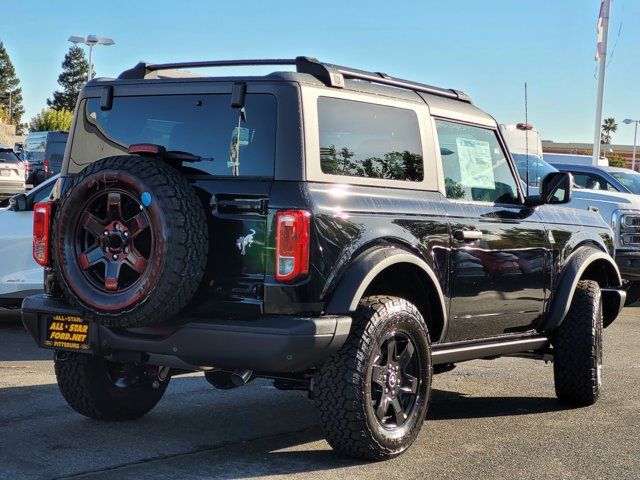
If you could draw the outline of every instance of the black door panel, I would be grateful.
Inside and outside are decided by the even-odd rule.
[[[529,330],[542,313],[550,276],[548,239],[543,225],[533,210],[517,206],[499,206],[453,202],[447,202],[446,207],[449,214],[453,235],[452,244],[450,324],[448,341],[454,341],[494,336]]]

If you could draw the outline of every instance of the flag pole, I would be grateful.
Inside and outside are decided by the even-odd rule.
[[[600,156],[601,140],[602,118],[602,112],[604,92],[607,53],[607,46],[609,26],[610,10],[611,0],[602,0],[599,22],[602,22],[601,30],[598,24],[598,34],[602,36],[602,41],[598,43],[598,52],[595,57],[600,60],[599,70],[598,87],[596,113],[592,163],[597,166]]]

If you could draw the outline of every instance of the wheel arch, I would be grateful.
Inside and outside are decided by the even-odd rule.
[[[355,312],[360,301],[364,296],[383,294],[402,297],[416,305],[428,323],[432,342],[441,341],[446,334],[448,324],[446,302],[438,277],[431,266],[418,256],[404,249],[394,246],[374,247],[358,255],[341,279],[332,293],[325,310],[326,314],[345,314]]]
[[[557,286],[547,320],[544,326],[544,330],[551,330],[561,325],[570,308],[579,280],[593,280],[597,282],[602,290],[603,300],[603,322],[605,327],[611,324],[615,319],[624,305],[625,293],[619,290],[622,284],[621,276],[617,266],[612,258],[604,252],[592,246],[582,246],[574,251],[567,259],[557,282]]]

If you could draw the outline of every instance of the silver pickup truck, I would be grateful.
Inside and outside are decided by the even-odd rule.
[[[615,243],[615,259],[623,278],[627,292],[626,306],[640,300],[640,195],[619,192],[584,189],[576,185],[570,203],[566,204],[567,208],[585,209],[598,212],[614,231]],[[522,181],[528,183],[530,193],[534,194],[543,179],[548,173],[559,171],[544,160],[540,138],[538,131],[529,125],[520,123],[500,125]]]

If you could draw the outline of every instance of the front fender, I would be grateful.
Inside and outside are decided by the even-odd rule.
[[[325,310],[325,314],[333,314],[332,312],[350,313],[355,311],[366,289],[380,273],[390,266],[398,264],[411,264],[421,269],[428,278],[437,295],[444,322],[442,333],[446,332],[447,312],[445,298],[437,276],[431,267],[423,260],[417,256],[403,249],[395,247],[377,247],[360,254],[353,262],[345,273],[335,289]]]
[[[607,254],[592,247],[585,246],[578,249],[568,257],[559,278],[549,313],[543,329],[545,331],[549,331],[561,325],[570,308],[578,282],[583,279],[589,279],[597,281],[602,289],[603,301],[603,322],[605,327],[613,322],[621,310],[626,296],[625,292],[620,290],[622,283],[620,272],[614,260]]]

